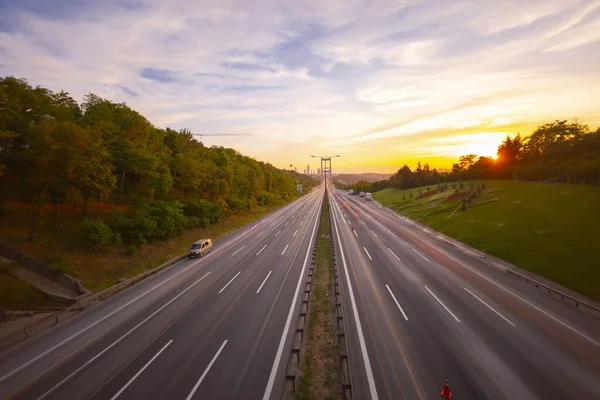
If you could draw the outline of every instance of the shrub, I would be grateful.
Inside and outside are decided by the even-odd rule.
[[[269,205],[273,205],[277,203],[277,201],[276,197],[272,194],[268,192],[264,192],[262,193],[257,195],[256,198],[258,204],[267,206]]]
[[[84,220],[81,225],[86,237],[87,241],[92,244],[95,250],[97,250],[99,245],[106,245],[112,243],[116,241],[120,241],[120,235],[115,235],[110,227],[100,220]]]
[[[191,219],[197,218],[197,226],[207,227],[209,224],[218,222],[224,217],[224,211],[222,206],[206,200],[202,199],[194,202],[185,204],[183,210],[185,216]]]
[[[135,255],[136,252],[138,247],[136,245],[132,244],[130,245],[129,245],[127,250],[127,254],[131,256]]]
[[[145,211],[148,212],[150,217],[156,221],[156,225],[155,238],[159,238],[163,239],[174,235],[183,232],[187,223],[186,218],[183,212],[183,204],[176,201],[157,201],[150,204]]]
[[[227,198],[226,201],[228,208],[231,212],[246,211],[248,211],[250,208],[248,201],[236,198]]]
[[[110,225],[114,231],[119,233],[124,244],[132,244],[136,246],[140,246],[147,243],[156,237],[157,222],[145,213],[136,213],[133,217],[127,217],[117,216],[110,221]]]

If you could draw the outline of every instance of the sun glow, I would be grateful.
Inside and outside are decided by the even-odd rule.
[[[483,132],[469,135],[461,135],[432,139],[428,150],[435,154],[459,157],[458,156],[470,154],[474,154],[481,156],[497,158],[497,149],[503,139],[507,136],[507,132]]]

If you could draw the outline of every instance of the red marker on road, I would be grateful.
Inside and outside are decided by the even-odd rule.
[[[441,392],[441,397],[447,399],[452,399],[452,394],[450,390],[448,379],[448,378],[446,375],[445,382],[443,388]]]

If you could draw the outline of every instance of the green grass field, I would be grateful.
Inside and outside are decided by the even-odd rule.
[[[479,206],[468,206],[466,211],[460,211],[451,219],[447,221],[452,211],[463,202],[459,199],[447,202],[442,202],[444,196],[450,195],[454,191],[450,188],[441,194],[418,200],[409,198],[406,190],[406,200],[402,200],[402,190],[388,189],[373,194],[375,199],[399,212],[423,223],[434,229],[470,245],[558,283],[596,300],[600,300],[600,239],[598,235],[600,224],[600,187],[501,181],[485,181],[486,187],[481,196],[474,199],[473,204],[496,200]],[[444,209],[448,211],[440,214],[430,214]],[[414,194],[418,194],[418,189],[412,189]],[[469,189],[469,183],[465,183],[465,189]]]

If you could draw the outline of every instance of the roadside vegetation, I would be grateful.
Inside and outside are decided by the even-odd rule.
[[[441,193],[436,185],[409,189],[386,189],[372,194],[375,199],[396,211],[467,244],[512,263],[596,300],[600,300],[600,270],[598,266],[598,244],[597,231],[600,224],[600,190],[597,186],[501,181],[473,181],[473,186],[468,181],[460,183],[450,184]],[[462,203],[483,184],[485,188],[468,202],[464,211]]]
[[[80,104],[66,92],[54,92],[42,87],[31,87],[25,80],[7,77],[0,80],[0,240],[80,280],[87,288],[96,291],[158,264],[183,251],[190,242],[208,236],[215,239],[229,230],[237,228],[298,197],[296,185],[302,183],[305,192],[319,183],[304,175],[272,166],[223,147],[207,147],[190,131],[156,127],[143,116],[123,103],[114,103],[91,93]]]
[[[77,214],[65,216],[63,227],[57,229],[44,223],[48,219],[43,219],[38,236],[34,242],[27,241],[27,230],[23,228],[21,222],[27,218],[27,213],[11,213],[0,220],[0,230],[4,241],[16,248],[81,281],[84,286],[95,293],[115,284],[122,279],[127,279],[163,263],[171,258],[184,253],[192,242],[207,237],[217,240],[231,232],[248,224],[258,221],[265,215],[277,209],[279,205],[258,207],[253,211],[229,216],[217,224],[204,228],[200,227],[187,229],[181,234],[162,240],[156,240],[151,243],[142,245],[132,253],[123,245],[104,245],[100,251],[95,251],[91,248],[80,227],[80,218]],[[110,217],[110,212],[97,214],[100,219],[104,216]],[[10,301],[4,305],[19,305]]]
[[[321,216],[314,281],[312,290],[306,335],[303,345],[300,369],[301,373],[298,390],[299,398],[304,400],[315,399],[340,399],[342,394],[340,380],[340,373],[338,354],[341,353],[336,334],[336,322],[335,297],[333,292],[332,237],[328,203],[324,200]]]

